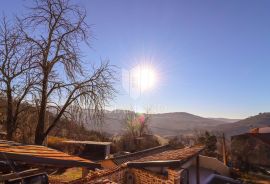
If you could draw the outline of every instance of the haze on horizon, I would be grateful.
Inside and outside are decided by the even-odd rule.
[[[270,110],[270,87],[269,83],[270,77],[270,20],[270,1],[264,0],[260,1],[250,0],[228,1],[224,0],[218,1],[211,0],[190,2],[176,0],[166,1],[159,0],[145,1],[141,0],[133,1],[117,0],[113,1],[99,0],[78,0],[77,2],[87,9],[87,20],[92,26],[92,33],[91,48],[82,48],[88,61],[100,61],[100,58],[108,58],[112,64],[119,67],[118,75],[122,76],[122,70],[129,71],[141,64],[151,65],[151,76],[156,76],[150,81],[156,81],[151,85],[151,90],[147,90],[135,96],[131,95],[121,80],[117,85],[119,92],[116,98],[107,109],[128,109],[132,107],[139,112],[148,107],[155,113],[170,112],[186,112],[205,117],[243,118]],[[24,6],[30,5],[31,1],[15,0],[1,2],[0,11],[6,14],[22,14]],[[144,82],[149,76],[139,79]]]

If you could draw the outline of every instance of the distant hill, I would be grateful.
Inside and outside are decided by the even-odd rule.
[[[184,112],[172,112],[174,113],[151,114],[150,127],[151,131],[155,134],[166,136],[170,136],[177,135],[181,133],[193,132],[195,128],[198,130],[203,129],[207,129],[210,127],[214,127],[217,125],[227,124],[229,121],[230,123],[234,120],[226,119],[218,119],[206,118],[198,116]],[[123,132],[123,122],[127,111],[121,110],[116,110],[114,111],[106,111],[105,116],[105,122],[103,126],[103,131],[113,134],[117,134]]]
[[[211,129],[215,131],[219,131],[221,130],[228,136],[236,135],[248,132],[252,128],[261,127],[270,126],[270,113],[260,113],[260,114],[238,121],[234,123],[217,125],[216,127],[211,127]]]
[[[184,112],[175,112],[173,113],[153,114],[151,118],[150,127],[153,132],[164,136],[165,135],[175,135],[183,133],[193,132],[196,128],[197,130],[204,129],[221,124],[227,123],[227,121],[211,119],[202,117]]]
[[[208,118],[210,119],[222,121],[229,123],[233,123],[241,120],[242,119],[234,119],[220,118]]]

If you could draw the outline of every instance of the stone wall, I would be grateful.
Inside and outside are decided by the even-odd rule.
[[[160,175],[157,174],[152,172],[141,169],[137,169],[133,168],[129,170],[134,176],[134,183],[137,184],[176,184],[180,183],[180,172],[169,169],[168,170],[168,177]]]
[[[76,181],[72,182],[72,184],[98,184],[109,183],[110,180],[113,183],[121,184],[125,184],[126,174],[128,170],[128,168],[123,166],[120,166],[109,170],[105,170],[93,171],[89,173],[87,177],[80,179]]]
[[[142,169],[131,168],[123,167],[119,167],[112,170],[106,170],[96,171],[91,173],[86,177],[80,180],[78,180],[72,183],[73,184],[83,184],[81,183],[90,184],[97,184],[110,183],[107,181],[110,181],[119,184],[125,184],[127,183],[126,178],[128,173],[134,176],[134,184],[179,184],[180,182],[181,171],[177,171],[169,169],[168,170],[168,176],[165,176],[157,174],[153,172]]]

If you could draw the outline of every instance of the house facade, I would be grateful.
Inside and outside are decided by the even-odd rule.
[[[65,150],[69,152],[68,150],[72,150],[73,154],[79,156],[79,157],[95,161],[102,160],[103,160],[109,157],[110,153],[110,148],[111,142],[105,142],[87,141],[82,141],[68,140],[62,142],[65,147]]]
[[[234,166],[239,168],[248,169],[252,166],[257,166],[270,167],[270,133],[259,133],[259,130],[255,131],[253,129],[252,133],[247,133],[235,136],[232,136],[231,141],[231,149],[232,161]]]
[[[107,169],[92,171],[86,177],[73,183],[74,184],[79,184],[83,183],[92,184],[116,183],[121,184],[204,184],[209,177],[215,174],[219,174],[223,176],[229,176],[229,169],[221,162],[216,159],[200,155],[204,151],[204,147],[200,146],[195,146],[193,147],[178,149],[170,149],[168,148],[162,151],[158,148],[152,150],[147,150],[146,153],[140,152],[141,157],[136,153],[131,154],[129,158],[126,154],[123,158],[118,157],[116,163],[112,164],[113,159],[107,159],[100,165],[106,165]],[[154,150],[157,153],[150,154]],[[123,161],[119,162],[119,160],[127,160]],[[141,158],[136,159],[137,156]]]

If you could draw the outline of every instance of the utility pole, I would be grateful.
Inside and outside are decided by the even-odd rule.
[[[226,147],[225,136],[223,132],[222,137],[222,145],[223,157],[223,161],[226,166],[227,164],[227,152]]]

